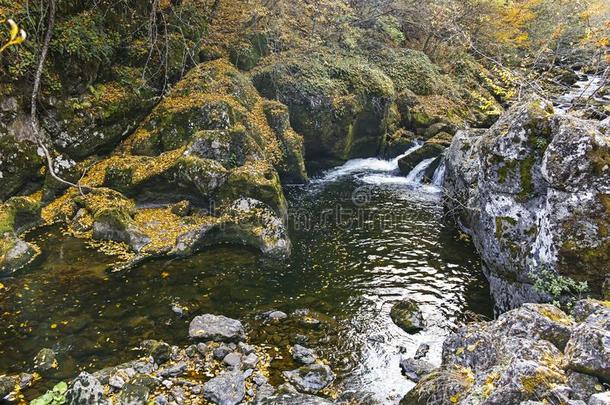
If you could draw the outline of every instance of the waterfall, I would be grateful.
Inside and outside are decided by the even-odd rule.
[[[410,148],[401,155],[391,160],[387,160],[376,158],[372,158],[352,159],[340,166],[325,172],[321,178],[312,180],[312,183],[323,183],[335,181],[342,177],[358,173],[387,173],[396,171],[398,168],[398,161],[423,146],[418,143]]]
[[[433,185],[440,188],[441,187],[444,180],[445,173],[446,167],[444,159],[435,171],[432,180],[432,185]]]
[[[421,161],[418,165],[414,167],[408,175],[406,179],[406,183],[417,185],[421,185],[425,171],[436,158],[430,158]]]

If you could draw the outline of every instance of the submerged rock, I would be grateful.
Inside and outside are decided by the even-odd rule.
[[[429,373],[435,369],[434,365],[424,360],[416,359],[411,359],[407,358],[400,361],[400,367],[403,374],[410,380],[414,382],[419,382],[422,376]]]
[[[424,329],[425,325],[423,315],[416,302],[408,299],[407,299],[393,305],[393,306],[390,312],[390,316],[395,324],[408,333],[416,333]]]
[[[189,337],[206,341],[238,342],[245,339],[245,331],[240,321],[220,315],[205,314],[194,318],[189,325]]]
[[[41,371],[47,371],[51,369],[57,367],[56,355],[54,351],[47,348],[45,348],[40,350],[37,354],[34,359],[34,367]]]
[[[302,392],[314,394],[325,388],[330,384],[331,384],[335,377],[329,366],[320,364],[311,364],[295,370],[283,372],[284,377],[300,391]]]
[[[293,346],[292,350],[292,356],[294,360],[298,362],[306,365],[311,364],[315,362],[317,358],[313,350],[297,344],[297,345]]]

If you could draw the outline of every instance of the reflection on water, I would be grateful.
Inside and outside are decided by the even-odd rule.
[[[57,350],[60,367],[53,376],[55,380],[73,377],[79,369],[96,369],[133,358],[130,348],[146,338],[162,339],[174,344],[186,344],[188,323],[195,314],[211,312],[241,319],[247,324],[251,341],[279,347],[283,359],[274,360],[273,383],[282,383],[280,371],[294,367],[287,350],[298,333],[309,337],[308,345],[317,349],[339,375],[338,383],[340,389],[370,392],[385,403],[395,403],[412,385],[400,375],[398,364],[401,355],[412,355],[421,342],[432,345],[432,357],[439,361],[441,337],[470,311],[490,316],[491,305],[478,260],[470,245],[459,240],[456,231],[444,222],[438,194],[395,182],[372,182],[370,176],[393,176],[394,164],[371,166],[372,161],[366,160],[367,167],[352,167],[347,174],[315,181],[311,185],[288,188],[293,256],[285,262],[270,260],[251,250],[227,247],[215,248],[188,259],[151,261],[127,273],[109,273],[104,270],[111,259],[86,248],[80,241],[69,238],[57,239],[41,233],[31,236],[40,240],[45,253],[35,268],[2,283],[7,287],[0,291],[0,372],[28,370],[37,351],[45,346]],[[405,297],[413,298],[422,304],[429,328],[418,335],[409,336],[393,324],[389,317],[392,302]],[[290,313],[307,307],[320,324],[293,317],[275,326],[261,324],[256,315],[272,308]],[[185,315],[181,317],[172,312],[172,306],[185,307]]]

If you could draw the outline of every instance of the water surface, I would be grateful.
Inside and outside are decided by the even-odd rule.
[[[359,159],[322,175],[305,186],[288,186],[286,191],[290,204],[290,230],[294,254],[285,262],[267,259],[254,250],[231,247],[213,248],[188,259],[150,261],[129,272],[115,273],[105,271],[113,259],[86,247],[82,241],[68,237],[57,238],[57,230],[49,229],[31,234],[31,238],[39,241],[44,253],[34,268],[2,281],[5,286],[0,292],[0,373],[30,370],[33,357],[43,346],[56,350],[60,366],[47,381],[71,378],[81,369],[92,370],[126,361],[137,355],[130,349],[146,338],[162,339],[173,344],[188,344],[187,327],[192,316],[208,312],[239,318],[247,325],[252,342],[279,348],[273,364],[272,383],[282,383],[280,371],[293,368],[288,351],[297,333],[309,337],[308,345],[318,350],[338,374],[336,386],[342,391],[366,392],[383,403],[396,403],[412,385],[400,374],[399,357],[412,355],[422,341],[432,346],[430,360],[439,361],[441,341],[450,329],[473,313],[491,316],[492,307],[486,283],[480,272],[480,263],[472,245],[460,239],[458,232],[444,219],[438,186],[419,184],[420,176],[416,173],[406,178],[395,173],[397,160]],[[422,304],[428,326],[427,331],[410,336],[394,325],[389,316],[391,304],[403,298],[412,298]],[[257,315],[272,308],[290,313],[305,307],[319,323],[295,316],[277,325],[264,325]],[[179,317],[171,307],[184,307],[185,316]]]

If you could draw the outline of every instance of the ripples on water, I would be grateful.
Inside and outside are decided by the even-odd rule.
[[[112,259],[86,248],[81,241],[70,238],[58,239],[39,232],[31,237],[40,240],[45,252],[35,268],[3,282],[7,286],[0,294],[0,372],[13,372],[28,369],[36,352],[46,346],[58,351],[60,367],[52,379],[57,380],[73,377],[79,369],[96,369],[124,361],[136,356],[129,348],[146,338],[163,339],[173,344],[187,344],[187,323],[196,314],[211,312],[241,319],[248,325],[252,342],[280,347],[283,358],[272,362],[272,383],[281,383],[280,371],[296,367],[287,353],[296,333],[309,336],[309,346],[316,348],[331,364],[339,376],[337,384],[344,391],[368,392],[383,403],[396,403],[412,385],[400,373],[398,363],[401,356],[412,355],[421,342],[431,344],[431,358],[439,362],[442,337],[470,311],[490,316],[491,306],[485,281],[480,274],[480,263],[471,245],[459,240],[457,232],[443,220],[439,189],[433,185],[423,186],[396,175],[397,160],[358,159],[329,172],[305,186],[287,187],[293,254],[289,261],[279,263],[246,249],[226,247],[214,248],[189,259],[153,261],[127,273],[108,273],[103,271]],[[411,337],[391,323],[389,312],[393,301],[409,297],[421,302],[429,329]],[[277,309],[289,312],[305,307],[324,322],[319,326],[301,322],[294,317],[275,327],[261,325],[255,316],[264,310]],[[186,307],[186,315],[180,318],[171,311],[172,304]]]

